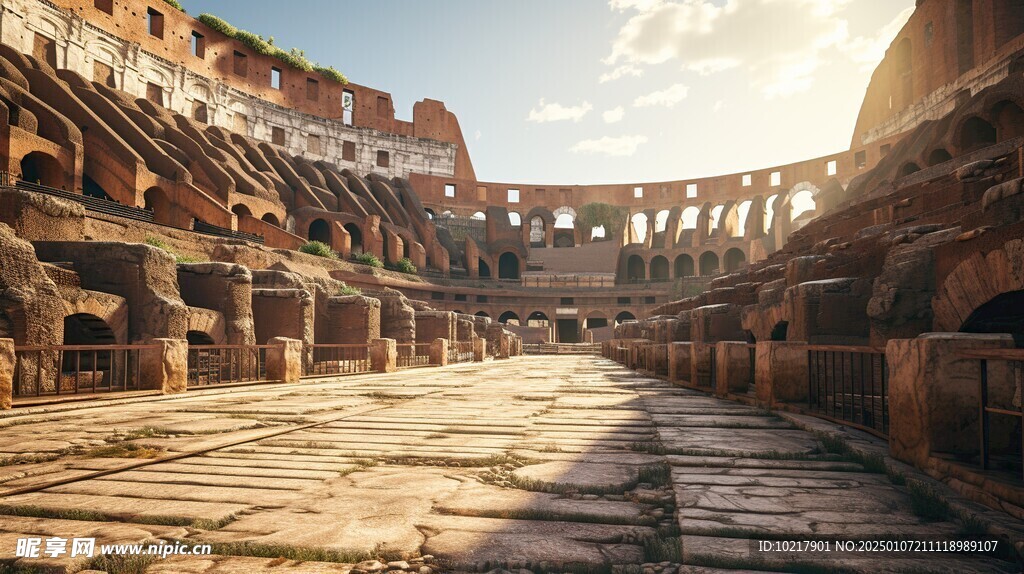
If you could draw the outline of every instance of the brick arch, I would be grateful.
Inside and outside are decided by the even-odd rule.
[[[933,330],[941,332],[959,332],[973,312],[1002,294],[1024,290],[1024,238],[1006,242],[1002,247],[983,254],[977,251],[962,261],[942,282],[932,300],[933,320]]]
[[[83,290],[85,297],[65,302],[66,311],[65,316],[80,315],[88,315],[96,317],[104,322],[114,334],[116,344],[128,344],[128,307],[122,298],[104,294],[103,298],[98,298]]]

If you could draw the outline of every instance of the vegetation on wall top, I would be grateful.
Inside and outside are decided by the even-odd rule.
[[[315,71],[325,78],[344,84],[348,84],[348,79],[340,72],[331,66],[324,67],[309,61],[305,56],[304,51],[294,48],[288,51],[274,45],[274,40],[272,36],[266,39],[257,34],[236,28],[222,19],[211,14],[203,13],[198,16],[198,20],[217,31],[241,42],[259,54],[275,57],[291,67],[302,71],[309,72]]]
[[[605,231],[605,238],[610,239],[621,234],[625,226],[628,213],[626,208],[599,202],[592,202],[578,207],[576,221],[585,229],[604,226]]]
[[[182,12],[186,12],[183,6],[176,0],[164,0],[165,2],[174,8]]]

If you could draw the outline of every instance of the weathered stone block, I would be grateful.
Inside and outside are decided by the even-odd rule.
[[[673,342],[668,345],[668,367],[669,373],[668,377],[670,382],[684,381],[688,382],[691,375],[691,371],[692,343],[688,342]]]
[[[370,354],[371,369],[375,372],[389,373],[397,370],[397,342],[393,339],[374,339],[370,344],[369,354]]]
[[[770,407],[776,404],[788,402],[806,401],[808,390],[808,360],[805,342],[788,342],[769,341],[756,343],[755,389],[758,403],[763,406]]]
[[[448,356],[449,340],[444,338],[438,338],[431,341],[430,352],[430,361],[431,365],[444,366],[448,365]]]
[[[744,342],[723,341],[716,344],[716,394],[723,397],[730,393],[742,394],[747,392],[752,382],[754,373],[751,358],[752,348]]]
[[[473,338],[473,362],[480,362],[484,361],[486,354],[486,339],[482,338]],[[516,354],[510,348],[510,355]]]
[[[156,346],[151,349],[145,349],[140,352],[140,389],[158,390],[165,394],[181,393],[187,391],[188,362],[188,342],[184,339],[165,339],[159,338],[151,340],[147,344]]]
[[[690,345],[691,353],[691,358],[690,383],[695,386],[714,390],[716,381],[714,374],[714,359],[715,344],[711,343],[692,342]]]
[[[266,357],[266,366],[267,378],[285,383],[299,383],[302,374],[303,352],[303,341],[284,337],[274,337],[267,343],[273,347],[267,350]]]
[[[16,362],[13,339],[0,339],[0,409],[10,409],[12,405],[13,393],[13,381]]]

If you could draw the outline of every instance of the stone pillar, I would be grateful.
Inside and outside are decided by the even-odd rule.
[[[274,346],[266,352],[266,371],[268,379],[286,383],[299,383],[302,372],[303,352],[303,341],[282,337],[271,338],[268,344]]]
[[[448,362],[448,353],[449,343],[448,339],[442,338],[436,338],[431,344],[429,353],[430,355],[430,364],[438,366],[447,366]]]
[[[13,395],[13,379],[16,363],[13,339],[0,339],[0,409],[10,409],[12,405]]]
[[[691,386],[712,390],[715,390],[715,384],[713,350],[716,348],[714,343],[691,342],[691,358],[690,383]]]
[[[486,339],[480,338],[474,338],[473,341],[473,362],[483,362],[486,354]]]
[[[668,367],[669,373],[668,378],[670,382],[688,381],[691,373],[691,349],[692,343],[688,342],[674,342],[668,344]]]
[[[790,342],[768,341],[756,343],[756,351],[755,384],[757,401],[760,406],[769,407],[778,403],[808,401],[808,360],[806,342]]]
[[[370,350],[369,350],[371,365],[371,369],[375,372],[389,373],[397,371],[397,342],[393,339],[375,339],[370,342]]]
[[[980,361],[976,359],[961,359],[957,353],[970,350],[1012,348],[1015,344],[1009,334],[925,333],[914,339],[894,339],[887,343],[886,356],[889,373],[889,427],[890,447],[892,456],[925,469],[932,452],[973,455],[979,453],[980,443]],[[1002,396],[1007,389],[1000,389],[995,382],[1010,380],[1005,361],[988,361],[990,398]],[[1000,434],[993,424],[991,435],[996,445]]]
[[[723,397],[730,393],[743,394],[747,392],[752,376],[752,367],[750,359],[750,349],[745,342],[733,341],[721,341],[716,344],[716,395]]]
[[[188,355],[188,342],[183,339],[165,339],[160,338],[151,340],[147,343],[157,348],[140,350],[140,389],[157,390],[164,394],[181,393],[187,391]]]

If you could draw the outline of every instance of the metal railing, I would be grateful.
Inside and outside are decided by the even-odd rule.
[[[978,386],[979,438],[979,464],[984,471],[993,468],[1015,470],[1018,477],[1024,479],[1024,395],[1024,349],[993,349],[987,350],[966,351],[958,354],[962,358],[979,360],[980,365]],[[997,425],[1005,431],[996,433],[1000,443],[993,446],[992,418],[997,416]]]
[[[204,222],[197,219],[193,219],[193,231],[207,235],[247,241],[261,244],[265,244],[265,238],[261,235],[232,230]]]
[[[192,388],[253,382],[266,381],[266,353],[271,345],[189,345],[187,357],[187,387]]]
[[[887,436],[889,428],[888,403],[888,373],[884,348],[849,346],[808,346],[808,406],[810,411],[830,418],[847,422],[877,434]]]
[[[18,398],[132,391],[141,389],[141,369],[140,352],[147,349],[156,349],[155,345],[64,345],[60,346],[15,346],[15,367],[12,397]]]
[[[304,346],[304,351],[302,377],[315,377],[368,372],[372,370],[368,344],[312,344]]]
[[[451,363],[472,362],[474,359],[473,345],[472,341],[452,341],[449,343],[448,356],[448,362]]]
[[[397,367],[402,368],[425,366],[430,365],[430,353],[431,343],[420,343],[418,344],[411,343],[407,344],[397,344]]]

